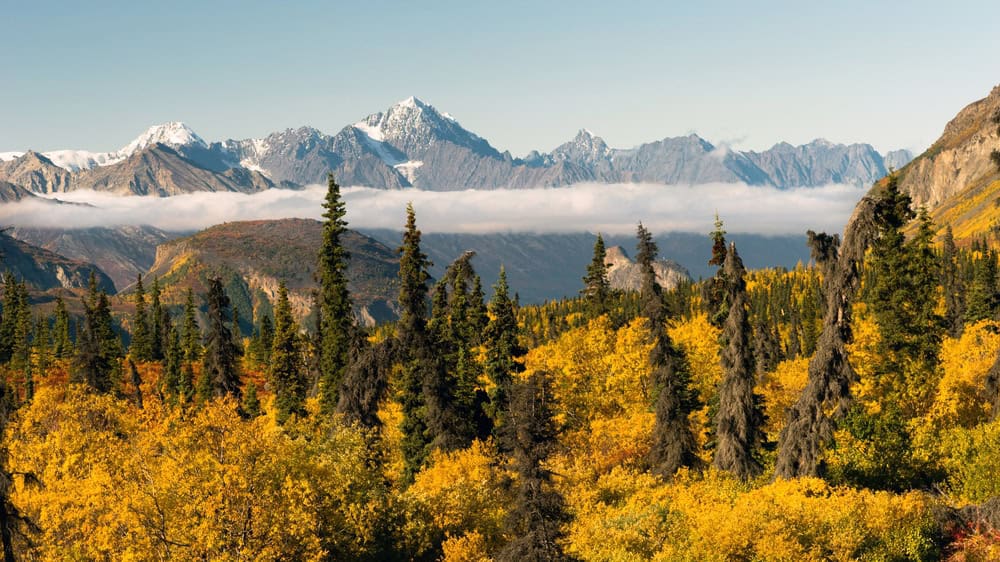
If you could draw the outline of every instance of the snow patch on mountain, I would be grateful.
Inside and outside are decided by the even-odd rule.
[[[423,165],[423,161],[408,161],[392,166],[398,171],[408,180],[411,185],[415,182],[415,171]]]
[[[152,126],[131,142],[117,151],[107,152],[94,152],[83,150],[58,150],[41,153],[55,165],[72,172],[91,169],[95,167],[112,165],[120,162],[132,155],[158,143],[174,147],[191,146],[207,147],[207,143],[183,122],[170,122],[159,125]],[[24,152],[2,152],[0,156],[0,161],[9,161],[23,156]]]
[[[55,165],[73,172],[90,169],[96,166],[103,166],[113,164],[122,161],[125,157],[118,153],[95,153],[83,150],[57,150],[44,153],[44,156],[48,158]]]

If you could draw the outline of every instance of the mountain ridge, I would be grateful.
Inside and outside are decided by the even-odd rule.
[[[261,138],[207,142],[181,121],[155,125],[115,153],[71,151],[0,153],[0,178],[39,193],[107,186],[97,179],[110,175],[99,171],[117,166],[151,150],[172,151],[191,168],[241,177],[240,190],[256,191],[265,179],[280,188],[325,182],[326,174],[332,171],[341,184],[388,189],[416,188],[434,190],[558,187],[581,182],[695,184],[714,182],[739,182],[783,188],[812,187],[834,183],[870,185],[892,168],[902,167],[912,156],[906,150],[881,154],[867,143],[839,144],[818,140],[798,147],[780,142],[764,152],[738,151],[715,145],[694,134],[660,139],[629,148],[614,148],[585,128],[547,154],[534,150],[521,159],[496,149],[483,137],[464,128],[454,117],[413,96],[382,111],[373,113],[331,135],[307,126],[275,132]],[[143,174],[154,179],[129,190],[138,194],[169,195],[182,192],[206,190],[196,170],[189,173],[191,185],[158,185],[155,171]]]

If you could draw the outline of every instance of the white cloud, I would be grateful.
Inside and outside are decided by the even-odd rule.
[[[864,189],[842,185],[785,190],[740,184],[720,183],[689,186],[641,184],[583,184],[562,188],[511,190],[423,191],[410,189],[391,191],[359,187],[345,188],[343,192],[348,211],[347,219],[353,228],[402,228],[406,203],[413,202],[419,227],[425,232],[563,232],[598,231],[617,234],[632,233],[639,220],[654,232],[707,232],[717,211],[731,233],[800,234],[808,229],[840,232]],[[0,205],[0,225],[66,228],[131,224],[147,224],[169,230],[193,230],[228,221],[296,217],[320,219],[326,186],[311,186],[302,190],[273,190],[251,195],[232,193],[194,193],[166,198],[144,197],[121,197],[86,191],[58,194],[58,199],[93,205],[53,205],[47,202],[30,201]]]

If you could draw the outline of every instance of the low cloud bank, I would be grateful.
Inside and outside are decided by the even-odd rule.
[[[352,228],[403,228],[406,203],[413,202],[421,231],[459,233],[520,232],[552,233],[589,231],[616,234],[632,233],[640,220],[654,233],[677,232],[708,232],[717,211],[730,232],[772,235],[800,234],[809,229],[840,232],[865,189],[843,185],[784,190],[743,184],[721,183],[688,186],[641,184],[582,184],[561,188],[511,190],[423,191],[410,189],[393,191],[356,187],[342,189],[348,211],[347,220]],[[91,205],[54,205],[46,201],[27,201],[0,205],[0,226],[75,228],[145,224],[168,230],[194,230],[229,221],[298,217],[320,219],[326,186],[310,186],[302,190],[271,190],[251,195],[232,193],[195,193],[166,198],[144,197],[120,197],[87,190],[55,195],[61,201]]]

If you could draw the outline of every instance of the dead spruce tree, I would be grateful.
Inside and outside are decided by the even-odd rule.
[[[848,223],[842,245],[835,251],[836,238],[823,235],[809,237],[813,256],[824,273],[823,288],[826,304],[822,331],[818,340],[815,353],[809,363],[807,385],[795,404],[789,411],[786,425],[780,434],[775,472],[777,478],[786,478],[817,475],[821,468],[821,448],[832,438],[833,421],[827,413],[832,411],[833,417],[838,418],[846,414],[851,404],[850,386],[857,377],[848,361],[846,345],[851,339],[851,309],[859,286],[865,253],[878,232],[877,213],[880,197],[868,195],[860,201]]]
[[[748,316],[748,298],[744,276],[745,269],[734,244],[731,244],[725,258],[723,271],[728,301],[730,305],[721,338],[721,361],[724,377],[719,390],[719,409],[716,416],[717,428],[717,442],[713,463],[716,468],[732,473],[742,480],[746,480],[760,473],[762,466],[757,457],[757,450],[764,437],[762,429],[765,419],[760,396],[754,393],[756,368],[750,337],[750,326]]]

